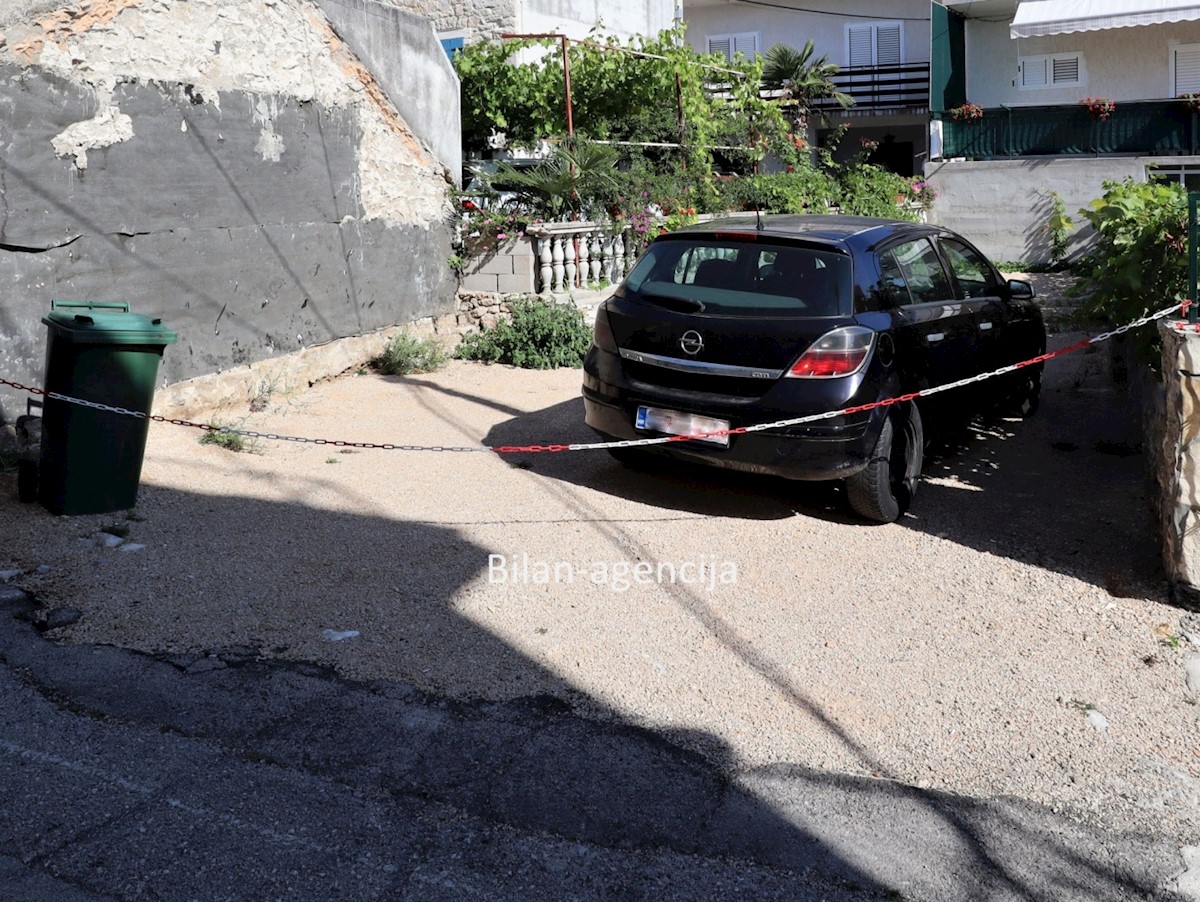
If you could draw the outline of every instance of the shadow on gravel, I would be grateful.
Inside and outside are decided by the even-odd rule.
[[[1151,597],[1166,601],[1166,586],[1159,555],[1158,531],[1151,512],[1146,464],[1127,399],[1119,392],[1061,387],[1045,392],[1040,412],[1027,421],[979,417],[949,432],[927,453],[925,479],[912,512],[901,521],[906,527],[941,536],[965,546],[1078,578],[1103,588],[1117,597]]]
[[[1026,422],[989,415],[946,425],[927,451],[924,478],[913,507],[899,524],[985,552],[1062,573],[1101,586],[1116,596],[1167,598],[1135,415],[1125,394],[1088,372],[1079,373],[1080,360],[1064,358],[1051,363],[1040,412]],[[646,465],[634,469],[616,462],[605,450],[557,454],[505,455],[509,463],[548,477],[656,507],[700,515],[752,520],[782,519],[798,515],[841,523],[860,523],[848,509],[839,484],[798,482],[735,472],[648,456]],[[581,398],[517,417],[493,428],[485,438],[486,445],[584,443],[600,440],[584,423]]]
[[[339,866],[337,855],[361,854],[351,835],[324,821],[319,803],[307,820],[242,806],[256,792],[230,774],[249,763],[310,776],[392,804],[444,804],[477,819],[609,849],[657,851],[740,860],[782,870],[787,889],[775,898],[894,898],[896,891],[922,898],[1120,899],[1153,890],[1171,863],[1162,845],[1143,838],[1096,836],[1040,810],[1006,802],[982,802],[904,787],[887,780],[854,779],[794,767],[737,772],[721,739],[710,735],[660,735],[628,725],[596,698],[586,702],[604,718],[583,718],[557,696],[581,698],[575,688],[451,608],[450,600],[483,568],[487,553],[452,529],[240,497],[205,496],[148,486],[138,509],[148,533],[157,518],[184,518],[209,564],[191,573],[163,545],[139,559],[147,571],[137,592],[149,615],[166,581],[196,612],[196,625],[180,624],[181,642],[217,627],[238,638],[193,653],[150,656],[113,647],[43,643],[24,621],[0,616],[0,687],[9,693],[0,727],[0,854],[79,887],[119,896],[135,882],[141,893],[177,899],[214,884],[202,837],[235,831],[245,844],[219,877],[243,898],[276,894],[280,875]],[[469,671],[548,690],[508,704],[454,701],[394,682],[357,683],[337,678],[328,666],[277,661],[285,646],[264,647],[256,636],[307,635],[321,622],[315,611],[362,628],[355,642],[330,644],[326,663],[383,642],[382,653],[429,659],[435,685]],[[167,784],[143,762],[103,745],[117,725],[201,742],[218,756],[212,773],[178,765]],[[778,669],[733,633],[702,596],[683,591],[677,599],[715,635],[853,746],[853,740]],[[608,885],[554,857],[529,863],[518,898],[554,881],[592,885],[594,899],[628,894],[627,875]],[[404,887],[420,859],[420,848],[392,845],[393,891]],[[16,506],[10,486],[0,481],[0,512],[8,522],[46,513]],[[292,565],[282,581],[254,564],[281,557]],[[165,820],[158,808],[188,815],[140,835],[134,825]],[[217,595],[236,602],[217,617],[202,612]],[[11,592],[0,605],[39,622]],[[396,577],[380,586],[375,563],[388,560]],[[323,855],[310,864],[294,856],[319,841]],[[146,857],[171,863],[151,875],[140,868]],[[14,684],[35,692],[39,702],[11,698]],[[230,556],[231,541],[251,550]]]
[[[841,503],[840,487],[832,484],[798,482],[714,468],[649,454],[636,466],[623,465],[604,450],[567,453],[505,454],[504,459],[512,466],[642,504],[697,515],[752,520],[786,519],[798,513],[839,522],[854,522]],[[583,423],[583,399],[572,399],[532,413],[521,415],[492,428],[483,440],[488,446],[591,443],[603,440]]]

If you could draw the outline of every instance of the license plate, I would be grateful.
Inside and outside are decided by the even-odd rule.
[[[638,406],[635,427],[644,430],[652,430],[673,435],[693,435],[730,429],[729,421],[689,413],[643,406]],[[729,447],[729,435],[698,437],[696,440]]]

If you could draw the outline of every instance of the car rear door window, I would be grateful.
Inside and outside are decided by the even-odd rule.
[[[999,291],[999,284],[990,265],[980,254],[961,242],[948,238],[942,238],[939,242],[948,264],[954,274],[965,297],[972,298],[979,298],[997,295]]]
[[[881,267],[885,280],[895,284],[899,272],[910,298],[909,302],[916,304],[944,301],[954,296],[946,272],[931,242],[927,239],[921,238],[898,245],[883,253],[880,258]],[[902,296],[899,301],[902,305],[906,301]]]

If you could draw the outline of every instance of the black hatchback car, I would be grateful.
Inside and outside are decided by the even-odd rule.
[[[1003,279],[986,257],[959,235],[932,225],[858,217],[777,215],[751,219],[727,219],[660,235],[598,311],[593,346],[585,359],[583,389],[587,424],[605,437],[622,440],[668,435],[694,435],[842,410],[944,384],[1044,354],[1046,331],[1029,283]],[[851,507],[865,519],[890,523],[907,509],[920,478],[925,442],[923,419],[936,421],[930,398],[894,404],[800,425],[610,451],[627,463],[650,452],[712,465],[803,480],[844,480]],[[1042,381],[1040,363],[979,384],[1024,415],[1036,410]],[[963,388],[935,396],[961,407],[978,403]]]

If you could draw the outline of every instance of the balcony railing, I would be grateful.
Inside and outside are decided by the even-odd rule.
[[[856,111],[871,111],[901,108],[927,108],[929,101],[930,67],[928,61],[893,66],[849,67],[840,69],[832,78],[838,90],[853,98],[856,102],[850,109]],[[825,98],[817,103],[818,108],[828,111],[841,109],[832,99]]]
[[[957,121],[944,114],[935,114],[943,119],[943,158],[962,157],[983,160],[1022,156],[1086,154],[1195,154],[1200,152],[1200,118],[1183,100],[1119,102],[1107,120],[1096,120],[1080,105],[1045,106],[986,109],[981,119]]]

